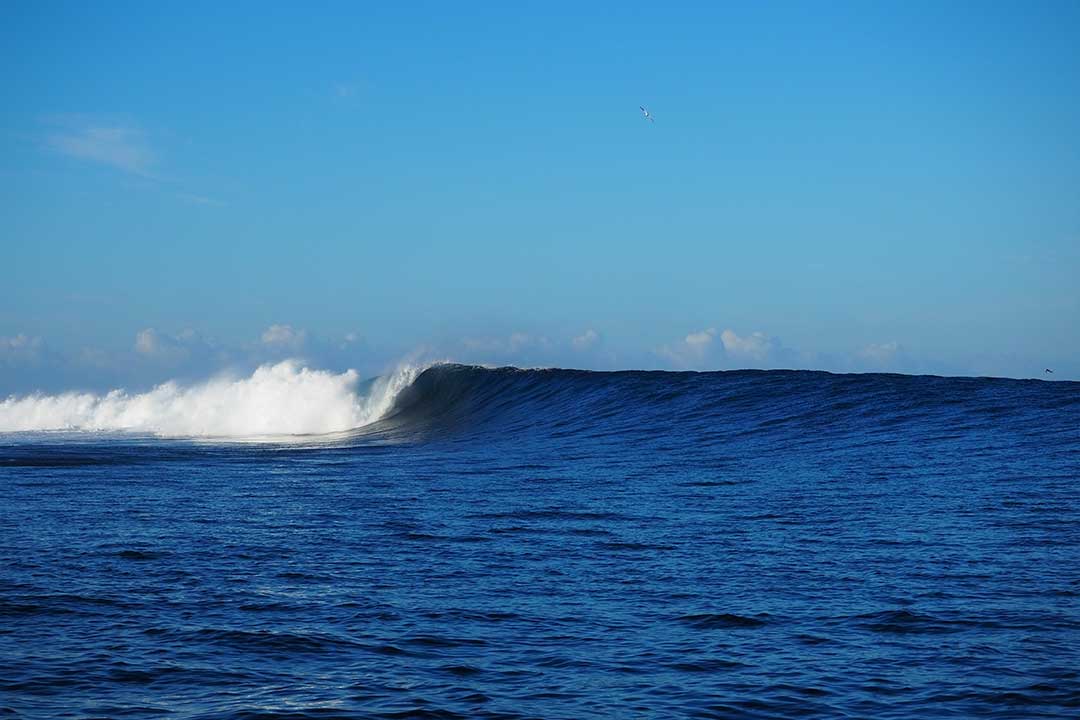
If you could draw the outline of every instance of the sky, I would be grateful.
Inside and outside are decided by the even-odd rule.
[[[146,386],[172,378],[198,378],[294,356],[318,367],[377,375],[405,357],[531,366],[682,369],[787,368],[1080,379],[1080,4],[1073,2],[847,3],[328,3],[310,9],[263,3],[4,3],[0,12],[0,394]]]

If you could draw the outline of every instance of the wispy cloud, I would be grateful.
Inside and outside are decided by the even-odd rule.
[[[126,174],[151,181],[156,188],[182,202],[192,205],[223,207],[227,204],[200,192],[190,192],[186,182],[162,174],[159,149],[152,144],[150,134],[131,120],[98,117],[79,114],[49,116],[42,121],[51,129],[44,137],[43,145],[51,152],[86,163],[108,167]]]
[[[90,162],[106,165],[125,172],[144,177],[151,177],[151,170],[157,160],[142,130],[134,127],[118,125],[91,125],[52,134],[46,139],[50,148],[63,155]]]
[[[193,368],[200,368],[215,363],[224,363],[228,354],[225,350],[205,338],[198,332],[191,328],[185,329],[177,334],[172,334],[160,332],[153,328],[147,328],[136,333],[133,349],[138,356],[166,366],[176,366],[187,365]]]
[[[297,329],[287,324],[275,324],[268,327],[261,335],[261,341],[263,345],[277,350],[295,352],[301,350],[307,341],[307,332],[302,329]]]
[[[26,363],[38,361],[42,348],[42,338],[36,336],[30,337],[21,333],[12,337],[0,336],[0,366],[12,366],[18,363]]]
[[[885,343],[872,343],[865,346],[856,352],[856,357],[871,364],[876,367],[887,367],[894,363],[899,359],[903,358],[906,354],[903,348],[896,340]]]
[[[587,328],[582,333],[559,337],[551,337],[519,331],[500,336],[474,336],[434,343],[429,355],[460,362],[488,365],[508,364],[523,367],[566,367],[596,369],[615,369],[619,367],[615,352],[608,347],[603,334],[595,328]]]
[[[596,330],[590,328],[580,335],[572,338],[571,343],[572,347],[576,350],[583,351],[595,346],[600,340],[600,335]]]
[[[855,371],[916,373],[939,372],[946,374],[963,374],[969,371],[965,368],[955,368],[946,363],[931,360],[912,354],[897,340],[881,343],[870,343],[849,354],[851,369]]]

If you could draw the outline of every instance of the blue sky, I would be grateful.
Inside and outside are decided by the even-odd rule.
[[[479,362],[614,368],[800,367],[1033,377],[1052,366],[1056,378],[1080,379],[1080,5],[1074,2],[663,4],[345,3],[308,9],[252,4],[189,3],[169,8],[143,3],[7,3],[0,11],[0,255],[0,392],[145,384],[295,355],[328,367],[377,372],[410,353]],[[649,106],[657,121],[645,122],[637,105]]]

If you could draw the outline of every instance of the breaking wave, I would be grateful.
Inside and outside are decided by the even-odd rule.
[[[328,434],[355,429],[377,421],[390,411],[398,394],[413,381],[424,368],[404,364],[391,373],[366,384],[362,392],[357,372],[351,370],[341,373],[310,369],[290,360],[257,368],[250,376],[241,378],[222,377],[186,387],[170,381],[143,393],[132,394],[118,389],[105,394],[73,393],[12,397],[0,402],[0,432],[51,430],[102,430],[144,432],[167,436],[253,437],[259,436]]]
[[[287,436],[340,435],[359,441],[414,441],[479,434],[490,440],[544,436],[595,438],[648,443],[670,431],[698,445],[780,437],[817,438],[833,444],[841,438],[880,438],[910,425],[928,438],[951,437],[960,429],[1006,425],[1017,429],[1044,432],[1047,418],[1075,418],[1080,402],[1073,383],[869,374],[843,375],[805,371],[742,371],[695,373],[498,368],[451,364],[403,365],[376,380],[360,381],[354,371],[335,373],[288,361],[258,368],[250,377],[216,379],[187,387],[171,381],[139,395],[119,390],[102,395],[79,393],[14,397],[0,403],[0,431],[89,430],[133,431],[171,437],[283,438]]]

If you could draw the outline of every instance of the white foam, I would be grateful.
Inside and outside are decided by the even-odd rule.
[[[170,381],[144,393],[131,394],[119,389],[106,394],[74,393],[12,397],[0,402],[0,431],[69,430],[119,430],[151,433],[168,436],[244,437],[319,434],[345,431],[375,422],[389,411],[396,397],[423,369],[422,365],[404,364],[391,373],[375,380],[364,395],[357,394],[358,375],[352,370],[340,374],[308,368],[292,360],[259,367],[247,378],[222,377],[186,387]]]

